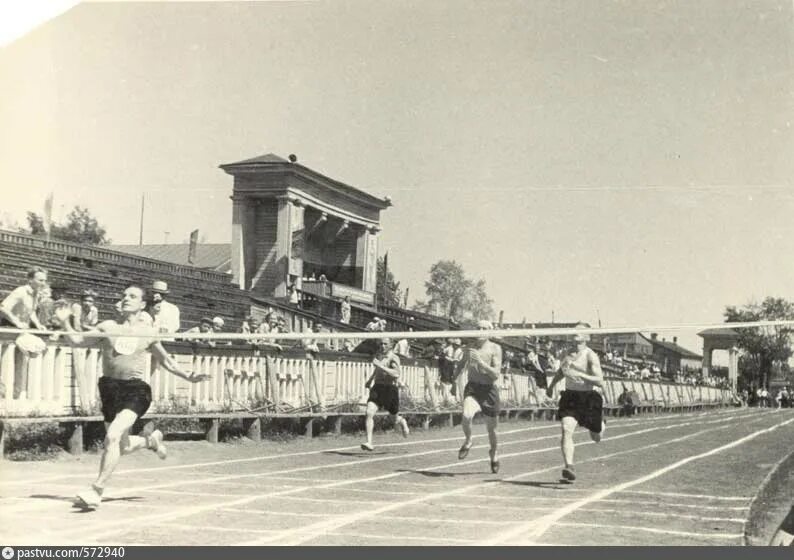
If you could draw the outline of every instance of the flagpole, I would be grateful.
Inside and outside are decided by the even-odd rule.
[[[145,193],[142,194],[141,205],[140,227],[139,240],[139,245],[142,246],[143,244],[143,227],[144,213],[145,197]]]

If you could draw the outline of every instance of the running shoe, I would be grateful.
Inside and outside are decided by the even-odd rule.
[[[361,445],[361,449],[365,451],[371,452],[374,451],[374,446],[368,443],[362,443]]]
[[[84,509],[96,510],[100,506],[102,498],[99,492],[92,486],[89,490],[79,493],[76,497],[75,505]]]
[[[161,460],[165,460],[167,456],[167,449],[163,442],[163,433],[159,430],[154,430],[148,437],[148,448],[155,452]]]
[[[498,474],[500,466],[500,462],[497,458],[496,460],[492,459],[491,459],[490,463],[491,471],[494,474]]]
[[[465,442],[462,447],[460,449],[458,455],[459,460],[461,460],[465,459],[468,455],[471,448],[473,444],[471,443],[468,444],[468,446]]]
[[[576,480],[576,476],[574,472],[574,470],[572,466],[568,466],[570,467],[565,467],[562,471],[562,477],[566,480],[573,482],[572,481]]]

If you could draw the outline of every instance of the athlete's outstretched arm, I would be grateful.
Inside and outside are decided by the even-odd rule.
[[[175,375],[193,383],[204,381],[211,378],[211,375],[207,374],[202,374],[188,373],[181,369],[178,365],[165,350],[160,342],[156,342],[150,347],[154,356],[156,357],[166,370]]]

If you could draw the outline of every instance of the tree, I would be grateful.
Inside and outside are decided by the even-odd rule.
[[[391,270],[386,268],[386,262],[383,257],[379,257],[377,261],[377,282],[376,287],[379,302],[383,304],[395,307],[400,307],[402,295],[399,282],[397,282]]]
[[[790,337],[793,331],[790,327],[765,327],[761,328],[747,328],[739,329],[737,346],[744,352],[739,361],[740,374],[746,384],[768,386],[768,381],[774,371],[788,372],[787,362],[792,355],[792,350]],[[762,303],[750,303],[740,308],[733,306],[727,307],[725,313],[726,322],[744,322],[786,320],[794,320],[794,303],[780,298],[767,297]]]
[[[99,225],[98,221],[93,217],[88,209],[76,205],[73,210],[69,213],[64,224],[51,223],[51,238],[71,242],[95,245],[103,245],[111,243],[106,234],[106,229]],[[28,228],[20,230],[29,234],[41,236],[46,235],[43,217],[36,213],[28,211],[27,216]]]
[[[429,280],[425,282],[427,301],[417,301],[414,309],[426,312],[434,313],[458,322],[476,321],[483,319],[490,319],[493,315],[492,301],[487,294],[484,280],[473,281],[467,277],[461,265],[454,261],[447,261],[443,260],[436,263],[431,267]]]

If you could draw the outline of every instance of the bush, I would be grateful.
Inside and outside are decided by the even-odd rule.
[[[6,427],[7,432],[5,446],[7,459],[17,461],[42,461],[55,458],[64,452],[64,447],[67,440],[65,430],[59,427],[57,423],[32,423],[30,424],[11,424]]]

